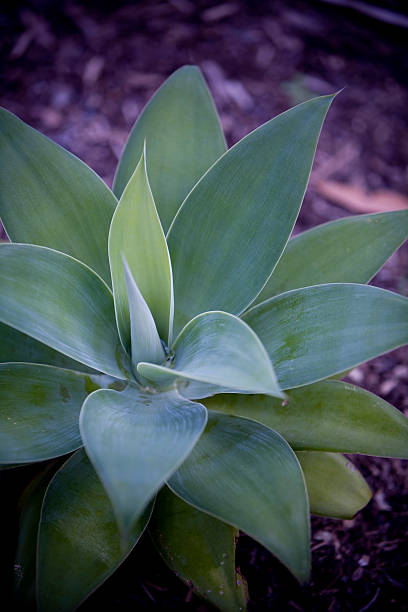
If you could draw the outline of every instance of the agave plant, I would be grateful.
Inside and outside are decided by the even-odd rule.
[[[170,567],[200,595],[222,610],[243,610],[246,606],[246,587],[235,567],[235,541],[240,529],[267,547],[303,584],[310,574],[310,513],[349,518],[371,499],[368,486],[340,452],[408,458],[408,424],[401,412],[367,391],[331,377],[408,342],[408,298],[366,284],[408,235],[408,211],[358,216],[326,224],[289,239],[305,191],[321,126],[333,96],[314,98],[272,119],[227,151],[213,102],[198,68],[186,66],[173,74],[155,94],[134,126],[118,166],[113,192],[83,163],[3,109],[0,115],[0,214],[11,242],[0,245],[0,394],[0,463],[5,467],[46,462],[24,496],[16,558],[16,595],[22,608],[36,598],[39,611],[73,611],[115,570],[136,544],[149,522],[150,536]]]

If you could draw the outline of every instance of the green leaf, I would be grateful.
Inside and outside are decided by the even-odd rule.
[[[145,360],[157,363],[164,361],[165,355],[163,347],[151,312],[134,280],[131,272],[125,260],[123,261],[127,290],[129,304],[131,331],[131,350],[132,364],[135,372],[139,362]]]
[[[253,304],[257,304],[269,298],[289,290],[324,283],[367,283],[408,236],[408,211],[394,211],[390,212],[349,217],[330,222],[299,234],[290,240],[272,275]]]
[[[197,316],[183,329],[173,346],[175,358],[172,368],[146,363],[140,363],[137,368],[140,375],[145,378],[160,383],[167,383],[179,378],[188,386],[188,380],[218,385],[231,391],[253,393],[262,392],[283,398],[270,360],[260,341],[248,326],[235,316],[222,312],[208,312]]]
[[[206,408],[183,398],[175,391],[160,393],[149,393],[133,388],[123,393],[102,390],[94,393],[85,401],[80,417],[80,430],[86,451],[98,474],[111,500],[122,534],[126,535],[154,495],[164,482],[179,466],[188,455],[201,435],[207,420]]]
[[[22,498],[20,502],[22,505],[19,523],[19,532],[14,567],[14,589],[17,608],[22,610],[35,609],[36,588],[36,562],[37,540],[41,509],[45,492],[53,472],[56,468],[54,463],[50,464],[35,477],[24,491]]]
[[[307,184],[321,126],[333,96],[324,96],[306,102],[276,117],[247,136],[220,158],[190,192],[174,220],[168,234],[168,241],[173,267],[175,299],[175,334],[196,314],[211,310],[220,310],[236,314],[242,313],[262,289],[278,260],[293,228]]]
[[[142,153],[145,139],[148,153],[148,167],[152,188],[164,230],[167,230],[180,205],[196,182],[204,173],[227,149],[217,114],[211,96],[199,69],[193,66],[185,66],[174,73],[160,88],[149,102],[132,130],[120,161],[114,181],[114,193],[120,197],[138,162]]]
[[[259,337],[268,352],[274,366],[280,385],[284,390],[318,381],[343,371],[400,346],[408,342],[408,299],[397,294],[371,286],[352,284],[327,284],[293,290],[270,299],[250,309],[243,317]]]
[[[125,546],[121,549],[121,540],[110,502],[97,476],[84,451],[79,449],[59,470],[48,487],[42,510],[38,546],[37,594],[39,609],[43,612],[72,612],[120,565],[140,538],[147,524],[152,510],[151,505],[135,524],[133,529]]]
[[[278,434],[257,422],[210,411],[207,427],[193,451],[168,482],[170,488],[186,502],[243,531],[257,540],[279,558],[302,583],[307,580],[310,568],[309,537],[309,511],[304,479],[297,459],[287,442]]]
[[[71,452],[82,446],[78,423],[81,406],[88,394],[105,384],[109,384],[109,377],[79,373],[50,366],[19,363],[0,364],[0,396],[1,400],[0,423],[0,464],[39,462]]]
[[[332,453],[306,451],[296,453],[304,474],[310,503],[310,510],[313,514],[335,518],[350,519],[370,501],[372,495],[369,487],[360,473],[350,461],[341,455]]]
[[[127,358],[121,347],[116,327],[112,294],[103,281],[90,269],[80,262],[62,253],[43,247],[31,245],[4,244],[0,246],[0,321],[95,369],[122,379],[130,377],[127,367]]]
[[[358,387],[340,381],[330,380],[292,390],[287,392],[287,401],[283,402],[267,396],[244,396],[220,395],[203,401],[207,408],[229,414],[236,415],[253,419],[279,432],[296,451],[303,450],[332,451],[350,453],[358,453],[378,456],[408,458],[408,419],[395,408],[377,396]]]
[[[110,279],[109,267],[106,247],[110,221],[117,202],[113,194],[99,177],[80,160],[32,128],[4,109],[0,109],[0,216],[12,241],[42,245],[67,253],[89,265],[109,283]]]
[[[130,353],[130,330],[129,307],[123,265],[123,257],[125,257],[137,285],[153,315],[161,338],[167,342],[171,335],[173,314],[173,293],[171,263],[166,241],[157,212],[146,173],[145,157],[143,154],[120,200],[112,220],[109,236],[109,254],[118,327],[124,348]]]
[[[209,601],[220,610],[227,612],[246,610],[246,584],[235,568],[235,544],[239,532],[232,527],[187,504],[165,486],[157,496],[153,516],[148,528],[155,545],[166,563],[176,574],[181,579],[200,596]]]
[[[21,332],[7,325],[0,323],[0,363],[9,362],[24,362],[53,365],[53,366],[95,374],[98,373],[93,369],[89,368],[83,364],[73,360],[61,353]]]

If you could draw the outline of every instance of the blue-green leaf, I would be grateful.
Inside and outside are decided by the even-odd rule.
[[[308,180],[321,126],[333,96],[325,96],[308,101],[276,117],[247,136],[221,157],[201,179],[187,197],[174,220],[168,234],[168,241],[173,267],[175,299],[175,334],[198,313],[213,310],[220,310],[236,314],[242,313],[260,292],[274,268],[290,235],[299,210]]]
[[[86,374],[44,365],[18,363],[0,364],[0,398],[1,402],[0,421],[0,464],[23,463],[42,461],[71,452],[82,446],[78,422],[81,406],[88,394],[105,384],[109,384],[109,377]]]
[[[209,384],[211,391],[211,385],[218,385],[224,390],[236,392],[253,393],[262,392],[283,398],[270,360],[261,342],[248,326],[235,316],[222,312],[209,312],[196,316],[182,331],[172,347],[175,357],[171,368],[147,363],[139,363],[137,372],[144,378],[160,383],[169,383],[178,378],[188,394],[189,381]]]
[[[303,475],[294,452],[279,434],[257,422],[210,411],[207,428],[189,456],[168,481],[170,488],[186,502],[245,532],[260,542],[281,560],[302,583],[307,580],[310,568],[309,537],[309,508]]]
[[[151,506],[138,518],[124,546],[119,533],[110,502],[97,476],[84,451],[80,449],[69,459],[55,475],[47,490],[42,510],[38,544],[37,592],[39,611],[44,612],[73,612],[101,583],[107,579],[126,557],[139,539],[147,524],[152,510]]]
[[[155,363],[159,363],[165,360],[165,356],[164,349],[159,337],[153,316],[140,291],[125,260],[123,261],[128,298],[131,329],[131,350],[132,364],[135,372],[139,362],[145,360]]]
[[[207,169],[225,152],[226,146],[219,120],[209,91],[199,69],[194,66],[185,66],[170,76],[149,102],[133,128],[119,163],[114,183],[114,192],[120,198],[142,154],[145,139],[148,156],[148,172],[163,227],[167,231],[176,212],[190,190]]]
[[[9,362],[25,362],[52,365],[58,367],[63,368],[96,374],[97,372],[81,363],[73,360],[61,353],[25,334],[7,325],[0,323],[0,363]]]
[[[290,240],[272,275],[253,304],[257,304],[269,298],[289,290],[324,283],[365,283],[369,281],[398,247],[404,242],[408,235],[408,211],[394,211],[384,213],[354,216],[336,220],[311,229],[296,236]]]
[[[206,410],[203,406],[183,398],[175,391],[160,393],[149,393],[133,388],[123,393],[102,390],[94,393],[85,401],[80,418],[80,430],[86,451],[98,474],[111,500],[120,529],[125,536],[159,488],[189,454],[203,431],[207,420]]]
[[[103,281],[89,268],[73,258],[54,250],[34,245],[2,244],[0,248],[0,321],[67,355],[73,359],[105,373],[123,379],[131,376],[127,368],[127,357],[121,347],[116,327],[112,294]]]
[[[107,245],[109,226],[117,201],[113,194],[99,177],[80,160],[32,128],[4,109],[0,109],[0,216],[12,241],[42,245],[67,253],[90,266],[109,283],[110,279]]]
[[[279,432],[295,450],[310,450],[368,454],[378,456],[408,458],[408,419],[399,411],[384,400],[365,390],[341,381],[329,380],[292,390],[287,392],[287,400],[283,402],[267,396],[219,395],[203,402],[208,408],[228,414],[236,415],[253,419]]]
[[[267,350],[274,365],[278,380],[284,390],[314,382],[351,368],[361,363],[407,343],[408,339],[408,298],[371,286],[339,283],[315,286],[293,290],[270,299],[250,309],[243,318],[257,334]]]

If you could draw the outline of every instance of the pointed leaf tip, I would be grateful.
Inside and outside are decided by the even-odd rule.
[[[201,72],[197,66],[184,66],[172,74],[162,85],[148,103],[132,129],[118,166],[114,182],[114,193],[120,197],[139,160],[145,138],[147,143],[149,177],[163,228],[167,231],[178,209],[190,190],[205,172],[226,150],[225,141],[215,107]]]
[[[207,420],[207,411],[202,405],[183,398],[175,391],[151,394],[141,391],[134,387],[122,393],[109,390],[105,391],[97,391],[90,396],[84,404],[80,416],[80,430],[86,451],[100,478],[112,503],[118,523],[123,536],[127,534],[147,504],[165,481],[189,454],[202,433]]]
[[[139,162],[126,187],[120,200],[112,220],[109,236],[109,254],[117,322],[123,347],[130,353],[131,347],[131,320],[122,256],[125,257],[134,280],[152,314],[160,336],[166,343],[172,332],[173,302],[172,273],[169,253],[151,191],[146,171],[146,157],[142,151]]]
[[[308,101],[274,118],[248,135],[223,155],[191,190],[170,227],[168,241],[173,267],[175,299],[175,333],[179,332],[186,323],[202,311],[221,310],[238,315],[244,311],[261,290],[279,259],[295,223],[307,184],[321,127],[333,96],[326,96]]]

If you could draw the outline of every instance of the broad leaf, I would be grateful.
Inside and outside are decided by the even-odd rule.
[[[174,220],[168,234],[168,241],[173,266],[175,299],[175,332],[179,331],[189,320],[199,313],[211,310],[221,310],[235,314],[242,313],[262,289],[278,260],[293,228],[307,184],[321,126],[333,96],[324,96],[306,102],[276,117],[247,136],[220,158],[190,192]]]
[[[370,280],[408,236],[408,211],[395,211],[384,213],[354,216],[333,221],[301,233],[290,240],[272,275],[253,304],[257,304],[269,298],[289,290],[318,284],[344,282],[364,284]]]
[[[137,285],[152,313],[161,337],[166,343],[171,334],[173,311],[173,294],[171,265],[167,245],[147,178],[144,155],[143,154],[120,200],[112,220],[109,236],[109,256],[110,260],[117,321],[122,343],[125,349],[130,353],[130,329],[129,308],[123,264],[123,258],[125,258]]]
[[[304,474],[309,498],[311,513],[334,518],[350,519],[370,501],[372,495],[369,487],[360,473],[351,462],[340,454],[307,451],[296,453]]]
[[[35,609],[36,587],[36,564],[37,540],[41,509],[45,492],[53,472],[56,468],[57,462],[52,462],[33,479],[24,492],[20,502],[22,507],[19,523],[19,532],[14,567],[14,589],[17,609],[27,610]]]
[[[289,446],[280,435],[268,428],[251,420],[210,412],[207,427],[193,451],[168,482],[170,488],[186,502],[243,531],[256,539],[280,559],[302,583],[307,580],[310,568],[309,545],[309,510],[304,480],[297,458]]]
[[[281,387],[287,389],[307,384],[329,377],[400,346],[408,342],[408,299],[397,294],[371,286],[352,284],[327,284],[293,290],[270,299],[250,309],[243,318],[260,338],[271,358]]]
[[[106,247],[110,221],[117,202],[113,194],[99,177],[80,160],[27,125],[6,110],[0,108],[0,216],[12,241],[36,244],[53,248],[71,255],[89,265],[109,283],[110,279],[107,251]]]
[[[61,353],[25,334],[7,325],[0,323],[0,363],[9,362],[24,362],[53,365],[53,366],[90,373],[96,374],[97,372],[81,363],[73,360]]]
[[[196,316],[182,331],[172,347],[175,357],[171,368],[142,362],[138,366],[138,373],[146,379],[161,383],[168,383],[175,379],[181,379],[188,388],[188,380],[217,385],[236,392],[266,393],[283,398],[270,359],[258,338],[243,321],[232,315],[222,312],[209,312]]]
[[[295,450],[313,450],[368,454],[378,456],[408,458],[408,419],[390,404],[373,394],[358,387],[339,381],[324,381],[287,392],[288,401],[283,402],[267,396],[243,396],[221,395],[205,400],[205,404],[208,408],[234,415],[251,418],[279,432]]]
[[[88,267],[76,260],[62,253],[43,247],[31,245],[1,244],[0,249],[0,320],[4,323],[95,369],[122,379],[130,377],[127,367],[127,358],[122,349],[117,332],[112,295],[103,281]]]
[[[235,568],[235,544],[239,532],[232,527],[188,505],[166,487],[157,496],[153,515],[149,525],[149,531],[154,543],[167,565],[189,586],[200,596],[208,600],[221,611],[246,610],[246,584]]]
[[[126,536],[148,503],[167,478],[174,472],[189,454],[203,431],[207,420],[206,408],[183,398],[175,391],[160,393],[147,393],[134,388],[122,393],[101,390],[92,394],[85,402],[80,417],[80,429],[86,451],[98,474],[111,500],[121,532]]]
[[[217,114],[210,93],[198,68],[191,66],[184,66],[171,75],[149,102],[132,130],[120,161],[114,181],[114,191],[117,196],[121,196],[142,154],[144,142],[146,140],[149,176],[163,227],[167,231],[173,218],[182,202],[196,182],[204,173],[227,149]]]
[[[0,396],[1,400],[0,421],[0,464],[39,462],[71,452],[82,446],[78,423],[81,406],[88,394],[105,384],[109,384],[109,377],[79,373],[50,366],[19,363],[0,364]]]
[[[151,312],[134,280],[131,272],[125,260],[123,261],[129,305],[131,335],[131,354],[133,367],[135,372],[139,362],[145,360],[155,363],[159,363],[165,360],[165,353]]]
[[[106,580],[127,556],[142,534],[147,524],[152,510],[151,505],[135,524],[124,547],[121,547],[121,539],[110,502],[97,476],[84,451],[80,450],[75,453],[56,474],[48,487],[42,511],[38,545],[38,604],[41,612],[72,612],[105,580]]]

